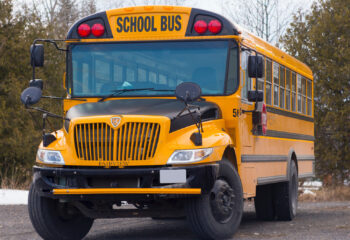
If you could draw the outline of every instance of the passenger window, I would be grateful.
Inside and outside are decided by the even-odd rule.
[[[286,102],[285,106],[286,104],[286,109],[289,110],[290,110],[290,83],[291,77],[290,79],[291,72],[288,68],[286,71]]]
[[[285,68],[281,66],[280,67],[280,108],[284,108],[285,104]]]
[[[266,91],[266,96],[265,101],[266,99],[266,104],[271,105],[272,105],[272,62],[270,60],[266,59],[266,88],[265,93]]]
[[[306,114],[306,80],[303,76],[302,81],[302,93],[301,91],[302,95],[301,93],[302,97],[302,113],[305,114]]]
[[[113,78],[113,82],[116,82],[121,83],[123,80],[123,67],[119,65],[114,65],[114,71]]]
[[[274,94],[273,95],[274,106],[278,106],[279,104],[279,67],[278,63],[273,62],[273,77],[274,81],[273,90]]]
[[[312,85],[312,84],[310,80],[307,80],[307,114],[310,116],[312,116],[312,87],[311,89]]]
[[[82,92],[85,93],[89,93],[91,88],[93,87],[91,86],[89,86],[89,74],[90,68],[89,64],[85,63],[83,63],[82,66]]]
[[[296,112],[296,74],[294,71],[292,74],[292,111]]]
[[[302,90],[301,87],[301,75],[298,74],[297,77],[297,104],[298,112],[300,112],[301,114],[302,110],[302,106],[301,101],[302,103],[301,90]]]

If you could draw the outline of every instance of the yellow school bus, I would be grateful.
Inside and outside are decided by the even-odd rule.
[[[186,217],[190,227],[199,237],[207,239],[224,239],[232,236],[239,226],[242,216],[244,199],[254,199],[257,217],[264,220],[292,220],[296,214],[298,179],[314,176],[313,75],[306,65],[259,38],[245,31],[218,14],[194,8],[163,6],[141,6],[104,11],[81,19],[72,26],[64,42],[67,62],[63,85],[67,92],[64,102],[63,129],[44,134],[38,150],[28,205],[31,221],[38,234],[46,239],[79,239],[86,236],[96,218],[148,217],[157,218]],[[35,78],[35,67],[43,66],[43,46],[38,42],[56,43],[52,40],[36,40],[31,51],[34,79],[20,97],[27,108],[44,111],[44,119],[58,116],[33,106],[41,97],[42,81]],[[121,206],[125,201],[134,207]]]

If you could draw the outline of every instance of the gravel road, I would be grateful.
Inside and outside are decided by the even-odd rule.
[[[254,209],[251,202],[246,204],[244,216],[239,230],[236,234],[234,239],[245,240],[270,239],[276,240],[283,239],[328,240],[332,239],[341,240],[350,240],[350,202],[320,202],[318,203],[299,203],[298,213],[296,219],[291,222],[262,222],[255,219]],[[87,240],[108,239],[128,240],[145,239],[169,240],[176,239],[196,239],[196,237],[187,227],[185,220],[153,220],[149,218],[140,219],[134,218],[132,219],[118,219],[96,220],[93,227],[85,239]],[[27,206],[23,205],[10,205],[6,206],[0,206],[0,239],[12,239],[17,240],[40,239],[31,225],[27,211]]]

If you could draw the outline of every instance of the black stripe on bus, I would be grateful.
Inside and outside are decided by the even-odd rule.
[[[288,180],[287,176],[283,175],[281,175],[279,176],[263,177],[257,178],[257,185],[261,185],[277,183],[282,182],[288,181]]]
[[[313,155],[299,155],[301,156],[297,156],[297,160],[300,161],[315,161],[315,156]]]
[[[298,119],[311,122],[314,122],[314,119],[310,117],[301,115],[291,112],[283,110],[282,110],[268,106],[266,107],[267,111],[268,112],[269,112],[281,115]]]
[[[288,158],[288,156],[284,155],[242,155],[241,157],[241,161],[244,162],[286,162]]]
[[[266,134],[264,136],[280,138],[294,139],[301,140],[314,141],[314,136],[301,134],[287,132],[272,130],[266,130]]]

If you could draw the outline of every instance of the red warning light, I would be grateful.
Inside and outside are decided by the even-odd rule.
[[[194,26],[194,30],[199,34],[204,34],[207,30],[208,26],[206,22],[202,20],[200,20],[196,22]]]
[[[78,34],[82,37],[86,37],[90,35],[91,29],[89,25],[87,24],[81,24],[78,28]]]
[[[220,32],[222,28],[222,25],[220,21],[216,20],[211,20],[208,25],[208,28],[210,32],[216,34]]]

